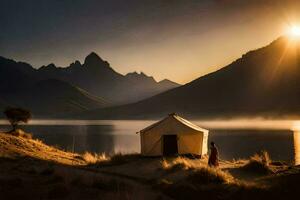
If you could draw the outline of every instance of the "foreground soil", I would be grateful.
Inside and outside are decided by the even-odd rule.
[[[207,159],[181,158],[176,157],[170,158],[146,158],[139,155],[120,155],[110,158],[91,162],[82,155],[63,151],[45,144],[40,141],[0,133],[0,199],[147,199],[160,199],[197,199],[201,198],[218,199],[286,199],[300,195],[298,184],[300,177],[300,167],[292,166],[278,162],[273,162],[270,166],[271,172],[267,173],[246,169],[247,160],[234,161],[221,161],[219,170],[211,170],[206,167]],[[172,167],[168,168],[164,163],[177,163]],[[199,171],[207,170],[199,178]],[[192,177],[198,173],[198,177]]]

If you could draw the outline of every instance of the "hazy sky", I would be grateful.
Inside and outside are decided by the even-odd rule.
[[[188,82],[202,75],[215,70],[228,64],[250,50],[266,45],[284,33],[290,24],[300,24],[299,12],[300,0],[168,0],[21,0],[0,0],[0,55],[20,61],[26,61],[36,67],[54,62],[57,66],[66,66],[75,60],[83,61],[86,55],[93,51],[109,62],[116,71],[125,74],[132,71],[141,71],[153,76],[158,80],[166,78],[182,83]]]

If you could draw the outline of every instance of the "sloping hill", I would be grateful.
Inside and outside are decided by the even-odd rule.
[[[256,115],[265,114],[269,115],[280,114],[298,114],[300,111],[300,58],[299,54],[300,46],[300,40],[296,41],[285,37],[281,37],[265,47],[249,52],[229,65],[217,71],[199,78],[183,86],[168,91],[148,99],[129,105],[92,111],[84,114],[85,118],[151,118],[161,116],[171,112],[177,112],[187,116],[194,117]]]
[[[87,92],[79,88],[73,86],[63,81],[52,79],[37,82],[37,83],[32,86],[25,89],[11,92],[8,92],[3,95],[6,101],[12,105],[24,107],[30,109],[34,114],[39,115],[53,116],[76,112],[83,111],[91,109],[100,108],[109,105],[109,103],[103,99],[91,95]]]
[[[80,157],[78,154],[62,151],[56,148],[48,146],[40,141],[36,140],[13,136],[9,134],[0,133],[0,158],[12,158],[29,157],[34,158],[40,160],[50,161],[62,164],[75,165],[81,165],[86,164]]]
[[[64,113],[68,113],[82,111],[89,109],[101,108],[108,105],[108,102],[102,99],[89,94],[89,93],[64,81],[49,79],[43,79],[31,65],[20,62],[16,62],[12,60],[0,57],[0,103],[1,115],[4,108],[8,106],[21,106],[30,109],[36,115],[52,116]]]
[[[10,59],[6,59],[6,58],[0,56],[0,93],[4,91],[10,91],[18,89],[22,89],[27,87],[31,85],[38,80],[38,78],[35,73],[36,71],[33,67],[28,64],[20,62],[16,62]]]

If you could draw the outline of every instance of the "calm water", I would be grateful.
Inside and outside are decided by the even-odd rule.
[[[239,120],[234,121],[192,121],[197,125],[210,130],[209,141],[214,141],[219,147],[221,159],[231,159],[246,158],[262,150],[268,151],[274,160],[283,160],[300,164],[300,132],[298,133],[300,121],[287,121]],[[31,132],[35,137],[40,139],[50,145],[58,146],[66,150],[73,151],[81,153],[86,151],[95,152],[105,152],[109,154],[120,152],[125,153],[140,152],[140,145],[139,136],[136,132],[153,123],[155,121],[88,121],[78,120],[74,121],[66,120],[36,120],[23,127],[27,132]],[[0,121],[0,130],[8,130],[9,128],[4,121]]]

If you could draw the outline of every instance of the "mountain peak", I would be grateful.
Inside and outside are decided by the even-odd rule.
[[[53,63],[49,63],[51,64],[47,65],[47,67],[52,68],[57,68],[55,64]]]
[[[170,87],[178,87],[181,85],[168,79],[164,79],[158,82],[161,86]]]
[[[274,40],[268,45],[264,47],[261,48],[263,48],[272,46],[276,46],[280,48],[288,46],[291,47],[300,47],[300,40],[299,38],[295,38],[284,35],[282,36],[281,36]]]
[[[76,60],[74,64],[77,65],[81,65],[80,61]]]
[[[40,70],[56,70],[57,68],[57,66],[53,63],[51,63],[45,66],[44,64],[43,66],[38,69]]]
[[[84,65],[87,67],[91,68],[106,67],[110,67],[109,63],[106,61],[105,61],[99,56],[94,52],[92,52],[85,58]]]
[[[90,55],[89,53],[85,59],[85,63],[87,61],[99,61],[97,62],[101,61],[104,62],[104,61],[99,55],[94,52],[91,52]]]
[[[141,72],[140,75],[146,77],[152,77],[147,75],[144,73],[144,72]]]
[[[81,67],[81,65],[80,61],[76,60],[76,61],[70,64],[70,67]]]
[[[135,77],[152,77],[147,75],[143,72],[137,73],[139,72],[135,71],[133,72],[127,73],[126,76],[130,77],[128,76]]]
[[[142,72],[139,73],[135,71],[127,74],[126,73],[126,77],[132,80],[142,80],[146,81],[145,80],[153,82],[156,82],[154,78],[151,76],[149,76]]]

